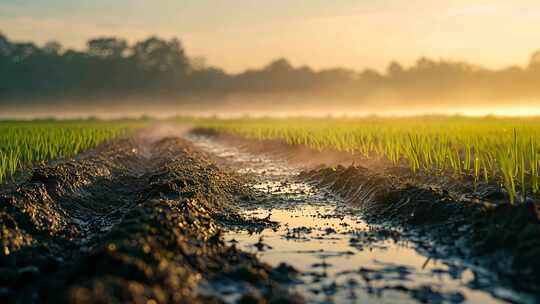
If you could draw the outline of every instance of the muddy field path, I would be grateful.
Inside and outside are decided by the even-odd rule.
[[[145,129],[130,137],[118,139],[72,158],[53,161],[22,170],[16,182],[0,186],[0,303],[318,303],[498,303],[507,301],[534,303],[533,299],[492,283],[491,274],[483,269],[472,267],[460,260],[435,259],[421,250],[432,246],[428,241],[420,247],[396,228],[368,225],[356,209],[331,193],[299,179],[300,168],[278,159],[251,153],[209,137],[195,136],[184,127],[162,125]]]
[[[3,187],[0,193],[0,243],[2,251],[0,257],[0,303],[194,303],[223,302],[219,297],[201,292],[200,287],[212,281],[232,280],[251,287],[240,298],[295,302],[300,299],[281,287],[283,281],[290,281],[288,269],[275,269],[258,261],[256,256],[240,251],[222,241],[221,222],[242,224],[257,227],[266,223],[243,221],[229,206],[248,194],[237,177],[221,170],[203,153],[199,153],[187,142],[178,137],[178,130],[154,128],[128,138],[116,140],[70,159],[59,160],[36,166],[20,174],[21,178],[14,184]]]
[[[487,270],[454,258],[436,258],[430,253],[437,250],[429,239],[422,239],[391,226],[372,226],[367,224],[358,208],[327,191],[298,177],[303,167],[290,163],[271,153],[254,153],[250,147],[219,137],[202,135],[198,132],[184,136],[198,148],[213,155],[219,164],[247,177],[247,186],[255,191],[256,197],[240,205],[242,215],[272,221],[280,225],[255,232],[241,227],[225,227],[225,238],[227,242],[256,255],[263,261],[273,266],[286,264],[295,269],[299,274],[295,283],[289,285],[291,290],[300,294],[310,303],[504,303],[508,302],[535,303],[534,298],[499,285],[495,276]],[[216,294],[234,295],[238,293],[238,285],[231,283],[221,283],[210,287]]]

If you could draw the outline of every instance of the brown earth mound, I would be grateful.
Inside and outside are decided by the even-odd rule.
[[[176,138],[168,138],[155,142],[132,138],[115,141],[77,158],[34,167],[24,181],[0,191],[0,303],[115,303],[119,302],[140,303],[174,303],[223,302],[209,291],[203,292],[197,287],[204,283],[207,287],[215,280],[243,282],[251,286],[242,299],[254,303],[280,302],[285,303],[302,301],[297,297],[289,294],[280,284],[289,280],[289,273],[280,268],[274,269],[258,261],[255,256],[239,251],[233,246],[226,246],[221,237],[220,223],[226,220],[241,221],[232,208],[237,197],[249,195],[236,177],[220,170],[204,155],[194,151],[186,142]]]
[[[404,183],[401,179],[384,174],[375,173],[365,168],[356,166],[338,166],[334,168],[325,168],[310,170],[302,173],[301,178],[313,182],[319,186],[328,188],[351,202],[359,206],[371,223],[391,223],[400,226],[413,228],[424,238],[436,241],[437,250],[436,255],[456,256],[481,265],[501,275],[502,279],[514,288],[534,294],[540,294],[540,207],[538,203],[531,203],[512,205],[506,203],[492,204],[484,202],[467,200],[461,201],[442,188],[435,188],[420,184]]]

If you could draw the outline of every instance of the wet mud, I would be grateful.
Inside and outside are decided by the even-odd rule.
[[[244,303],[301,303],[303,299],[282,286],[295,278],[295,273],[287,267],[273,267],[260,261],[255,255],[227,242],[223,236],[223,226],[248,227],[255,230],[273,225],[267,220],[247,220],[236,211],[236,202],[253,196],[240,177],[219,169],[205,154],[195,151],[189,143],[178,138],[151,139],[144,136],[136,136],[115,141],[71,159],[66,159],[39,165],[20,174],[21,178],[14,184],[2,186],[0,193],[0,303],[224,303],[224,296],[205,292],[202,288],[216,282],[233,282],[246,288],[238,294],[238,300]]]
[[[428,177],[416,184],[399,169],[380,171],[359,166],[336,166],[351,161],[350,155],[330,153],[323,157],[301,146],[290,150],[282,144],[269,147],[262,143],[190,133],[181,139],[177,128],[163,130],[154,128],[131,137],[117,140],[75,157],[37,165],[18,173],[16,182],[0,186],[0,303],[404,303],[537,303],[539,279],[538,207],[534,203],[516,207],[495,203],[496,193],[487,186],[468,196],[464,186],[439,187]],[[323,160],[333,166],[313,167]]]
[[[478,287],[489,290],[499,297],[516,302],[530,302],[535,303],[540,301],[540,211],[540,205],[536,202],[514,205],[490,202],[488,198],[479,197],[475,200],[460,200],[460,196],[454,195],[443,188],[437,188],[419,183],[413,184],[404,182],[398,177],[375,173],[365,168],[352,166],[348,167],[339,166],[334,168],[326,168],[303,172],[300,177],[339,194],[348,201],[358,207],[371,223],[390,223],[396,226],[407,228],[415,234],[414,239],[434,241],[436,246],[432,248],[425,248],[431,256],[439,257],[452,256],[465,260],[471,264],[480,266],[493,272],[493,277],[485,282],[478,282]],[[499,285],[516,291],[514,295],[499,290]]]
[[[394,298],[387,293],[406,294],[409,300],[432,303],[451,303],[455,302],[484,303],[510,302],[517,303],[536,303],[540,301],[540,267],[540,215],[537,202],[513,206],[504,203],[505,195],[490,185],[480,185],[474,188],[465,181],[459,182],[428,176],[417,176],[413,179],[404,168],[388,168],[379,163],[364,167],[354,164],[354,158],[338,152],[311,151],[307,148],[272,142],[261,142],[214,134],[203,130],[197,130],[189,136],[202,149],[210,151],[238,172],[252,176],[251,187],[266,194],[267,198],[257,200],[264,205],[247,204],[243,213],[279,222],[281,227],[260,232],[228,232],[226,238],[249,251],[258,253],[262,260],[277,266],[284,258],[300,263],[292,264],[304,280],[294,288],[309,300],[345,302],[361,299],[357,302],[390,303],[407,301],[403,298]],[[314,273],[312,269],[340,269],[322,284],[310,286],[309,282],[321,283],[321,279],[306,278],[306,273]],[[403,246],[419,257],[414,263],[406,264],[408,253],[401,252],[385,262],[385,254]],[[347,215],[359,220],[357,224],[336,227],[330,218],[347,223]],[[349,257],[346,262],[331,262],[324,250],[339,249],[329,256]],[[337,279],[336,273],[359,275],[348,284]],[[409,283],[392,282],[386,272]],[[437,278],[423,273],[422,269],[427,267],[428,272],[442,274]],[[358,251],[374,253],[361,260]],[[445,266],[429,270],[432,261]],[[299,245],[310,250],[291,250]],[[376,301],[365,293],[380,296]],[[324,257],[324,261],[309,260]],[[314,167],[322,162],[328,165]],[[309,246],[320,243],[315,249]]]
[[[262,261],[279,268],[292,267],[297,275],[296,280],[289,284],[290,290],[299,293],[310,303],[502,303],[522,298],[523,303],[534,303],[534,299],[496,284],[491,273],[484,268],[470,264],[463,260],[431,254],[437,247],[433,241],[420,237],[396,226],[382,223],[374,225],[368,224],[361,210],[355,205],[335,195],[333,191],[305,181],[301,168],[281,160],[252,152],[199,134],[188,136],[198,148],[212,153],[226,166],[247,177],[247,185],[256,191],[254,198],[241,204],[242,215],[278,223],[279,227],[271,227],[258,231],[252,231],[238,227],[226,227],[225,238],[227,242],[257,255]],[[224,292],[235,295],[235,287],[221,284],[213,289],[215,293]],[[486,289],[480,282],[489,282],[492,288]]]

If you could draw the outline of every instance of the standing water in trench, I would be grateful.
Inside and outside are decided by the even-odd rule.
[[[358,211],[333,195],[296,179],[300,169],[278,160],[259,155],[253,155],[203,136],[186,135],[197,147],[222,159],[239,173],[252,175],[250,186],[256,190],[262,203],[242,206],[244,216],[269,219],[279,224],[278,228],[269,228],[257,233],[232,227],[225,235],[225,241],[245,251],[255,253],[264,262],[276,267],[285,263],[298,271],[298,280],[289,287],[303,296],[310,303],[505,303],[486,292],[472,287],[477,286],[482,276],[478,269],[472,270],[458,261],[440,261],[432,259],[415,250],[414,245],[399,239],[400,231],[370,226],[358,216]],[[231,303],[238,300],[240,286],[230,282],[212,283],[211,288],[206,288],[207,292],[218,294]],[[513,297],[510,291],[500,288],[491,291],[501,297]]]

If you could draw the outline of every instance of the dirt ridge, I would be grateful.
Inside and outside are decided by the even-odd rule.
[[[302,172],[301,178],[311,181],[321,187],[326,187],[357,205],[372,223],[387,223],[414,228],[418,234],[426,236],[435,241],[440,248],[436,255],[457,256],[489,269],[500,275],[505,283],[519,290],[538,295],[540,290],[540,207],[536,202],[517,205],[503,204],[484,204],[479,202],[463,201],[457,200],[444,190],[412,184],[402,183],[390,176],[375,173],[365,168],[356,166],[338,166],[334,168],[324,168]]]
[[[108,303],[119,302],[142,303],[223,303],[218,297],[197,292],[201,283],[226,278],[253,286],[244,297],[262,303],[281,301],[285,303],[302,301],[282,287],[281,283],[289,279],[288,274],[259,262],[256,257],[224,244],[221,238],[220,220],[229,216],[238,221],[231,208],[238,196],[247,195],[240,181],[234,176],[219,169],[204,154],[194,151],[186,141],[169,137],[157,141],[129,138],[111,142],[79,157],[36,166],[24,181],[0,194],[0,298],[2,303]]]

